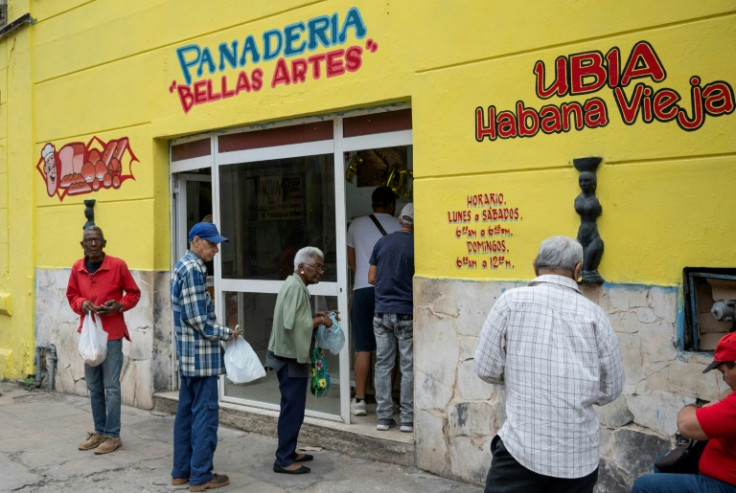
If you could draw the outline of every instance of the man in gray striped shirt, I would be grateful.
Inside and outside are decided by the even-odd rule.
[[[583,247],[573,238],[556,236],[543,241],[534,263],[536,278],[526,286],[505,291],[493,306],[480,332],[475,360],[475,372],[485,382],[505,385],[507,419],[491,443],[493,458],[486,482],[486,493],[538,491],[592,492],[597,479],[599,456],[599,423],[592,404],[602,405],[613,401],[622,391],[624,375],[618,342],[605,311],[582,295],[576,283],[583,260]]]

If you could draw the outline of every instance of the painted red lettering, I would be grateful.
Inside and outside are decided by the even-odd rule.
[[[201,80],[193,83],[194,104],[200,104],[206,101],[207,93],[207,82],[210,80]]]
[[[354,72],[358,70],[362,65],[362,48],[358,46],[352,46],[346,50],[345,57],[346,62],[345,69],[349,72]]]
[[[245,71],[241,71],[238,76],[236,86],[236,90],[235,88],[236,93],[240,93],[242,91],[250,92],[251,88],[250,82],[249,82],[247,74]]]
[[[213,87],[212,80],[208,78],[207,83],[207,88],[206,97],[205,101],[209,102],[218,100],[221,98],[220,94],[215,92],[213,94]]]
[[[481,142],[487,136],[491,142],[496,139],[495,122],[495,113],[496,109],[495,106],[489,106],[487,114],[488,116],[487,122],[485,121],[483,108],[481,107],[476,108],[476,126],[475,124],[476,132],[476,136],[475,134],[476,141]]]
[[[228,98],[233,96],[237,93],[233,90],[228,90],[227,85],[227,76],[222,75],[221,80],[221,90],[222,98]]]
[[[702,102],[701,97],[700,78],[696,76],[693,76],[690,81],[691,85],[691,98],[692,118],[689,118],[685,110],[681,108],[677,116],[677,121],[681,128],[690,131],[698,129],[702,126],[704,119]]]
[[[185,113],[188,113],[194,104],[194,98],[189,87],[185,85],[177,85],[177,91],[182,108]]]
[[[291,61],[292,78],[293,83],[306,82],[307,63],[305,59],[296,59]]]
[[[635,87],[630,100],[627,100],[626,95],[623,89],[619,87],[614,89],[614,97],[625,124],[632,125],[635,121],[638,114],[644,87],[644,84],[639,83]]]
[[[573,126],[578,130],[583,129],[583,118],[582,109],[579,103],[575,102],[570,103],[563,103],[561,106],[563,130],[568,133]],[[575,122],[572,126],[571,121],[572,117],[574,117]]]
[[[643,93],[642,106],[642,120],[647,123],[651,123],[653,121],[652,98],[653,89],[649,86],[645,86]]]
[[[718,81],[708,84],[703,90],[704,108],[710,115],[715,116],[722,114],[729,114],[733,112],[735,107],[734,100],[734,93],[730,85],[724,82]]]
[[[589,53],[578,54],[570,56],[570,94],[583,94],[597,91],[606,84],[606,70],[603,65],[603,55],[599,52],[587,52]]]
[[[620,51],[617,47],[613,47],[606,55],[606,61],[608,68],[608,83],[609,87],[614,87],[618,86],[619,82],[620,53]]]
[[[662,121],[668,121],[673,119],[677,116],[678,109],[675,105],[681,99],[678,93],[671,89],[662,89],[656,93],[653,99],[653,111],[657,118]]]
[[[312,66],[312,74],[314,79],[316,80],[320,78],[321,74],[320,63],[326,58],[325,54],[319,54],[311,56],[307,59]]]
[[[553,105],[548,105],[543,107],[542,107],[539,113],[541,119],[540,124],[542,131],[547,134],[554,133],[559,133],[562,131],[561,116],[558,108]]]
[[[345,71],[343,60],[344,50],[340,49],[341,50],[335,50],[327,53],[326,68],[326,75],[328,78],[337,76],[342,75]]]
[[[276,64],[273,77],[271,83],[271,87],[274,88],[279,84],[289,85],[291,81],[288,68],[286,62],[284,58],[279,58]]]
[[[497,122],[498,134],[500,138],[509,138],[518,136],[516,125],[516,121],[513,113],[509,111],[502,111],[498,113]]]
[[[535,110],[531,108],[528,109],[524,106],[523,101],[518,101],[516,105],[516,109],[518,117],[518,124],[519,136],[524,137],[530,137],[536,135],[539,130],[540,123],[539,116]]]
[[[607,108],[604,101],[597,98],[587,100],[584,104],[584,118],[585,126],[591,128],[602,127],[608,125]]]
[[[624,68],[624,72],[621,78],[621,86],[627,86],[633,78],[651,77],[654,81],[659,82],[663,81],[666,77],[666,73],[652,46],[647,41],[639,41],[633,48],[629,58]]]
[[[257,92],[262,88],[263,82],[263,73],[262,69],[258,68],[253,71],[251,75],[252,81],[252,86],[253,90]]]
[[[555,62],[555,78],[552,84],[546,88],[544,87],[545,75],[545,64],[541,61],[536,61],[533,72],[536,76],[536,95],[542,99],[547,99],[555,95],[562,96],[568,92],[568,88],[567,65],[565,57],[558,57]]]

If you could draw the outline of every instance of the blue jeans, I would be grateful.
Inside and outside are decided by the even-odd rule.
[[[377,408],[376,413],[378,419],[391,419],[393,414],[392,384],[391,375],[395,362],[397,345],[399,352],[399,359],[401,374],[400,397],[400,423],[413,423],[413,409],[414,403],[413,388],[414,384],[413,369],[413,318],[411,314],[375,314],[373,320],[373,325],[376,343],[375,385]]]
[[[174,457],[172,473],[173,478],[189,478],[190,486],[194,486],[206,483],[213,478],[213,458],[217,445],[217,433],[219,421],[218,377],[214,376],[204,377],[191,377],[181,376],[178,406],[174,424]]]
[[[90,398],[95,433],[115,438],[119,438],[121,423],[120,419],[121,413],[121,391],[120,378],[123,361],[122,344],[122,339],[107,341],[107,356],[101,364],[95,367],[84,364],[85,379]]]
[[[632,493],[736,493],[736,486],[728,484],[711,477],[700,474],[653,473],[645,475],[638,478],[634,483],[632,489]]]

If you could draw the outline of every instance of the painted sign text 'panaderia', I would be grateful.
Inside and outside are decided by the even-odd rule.
[[[373,53],[379,48],[374,40],[368,38],[363,46],[355,44],[344,48],[350,39],[359,40],[366,38],[368,30],[357,7],[352,7],[342,16],[338,13],[323,15],[288,25],[282,28],[265,30],[261,35],[246,34],[243,38],[220,42],[216,48],[193,43],[176,48],[177,61],[184,79],[183,83],[173,80],[168,91],[177,95],[183,111],[187,114],[194,106],[259,91],[268,83],[271,88],[309,82],[323,77],[330,78],[357,71],[362,67],[364,52]],[[257,65],[276,60],[270,74],[266,74],[264,68]],[[218,72],[223,74],[218,77],[212,77]]]

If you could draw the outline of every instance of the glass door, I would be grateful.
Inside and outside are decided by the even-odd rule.
[[[172,174],[173,206],[174,215],[172,222],[174,228],[173,235],[173,248],[172,267],[186,252],[188,248],[188,232],[195,223],[205,220],[212,221],[212,198],[211,167]],[[212,294],[214,291],[214,264],[210,261],[207,265],[208,273],[208,285]],[[174,360],[174,368],[178,369],[176,345],[175,338],[172,333],[172,353]],[[173,388],[178,389],[179,379],[178,370],[173,372],[172,379]]]
[[[336,232],[336,212],[341,206],[335,198],[335,162],[331,142],[300,148],[297,156],[269,159],[273,152],[221,153],[218,160],[219,212],[221,232],[231,240],[220,247],[220,284],[225,309],[224,322],[231,327],[238,325],[245,330],[244,336],[263,361],[267,352],[276,298],[284,280],[294,272],[294,256],[301,247],[310,246],[318,247],[325,255],[325,272],[319,284],[309,286],[314,311],[339,310],[339,266]],[[343,421],[341,395],[344,390],[349,393],[349,378],[342,366],[340,357],[326,353],[331,379],[330,391],[319,399],[309,394],[307,402],[307,414]],[[269,371],[266,378],[244,385],[233,385],[225,378],[224,397],[247,400],[248,404],[277,409],[281,398],[275,373]]]

